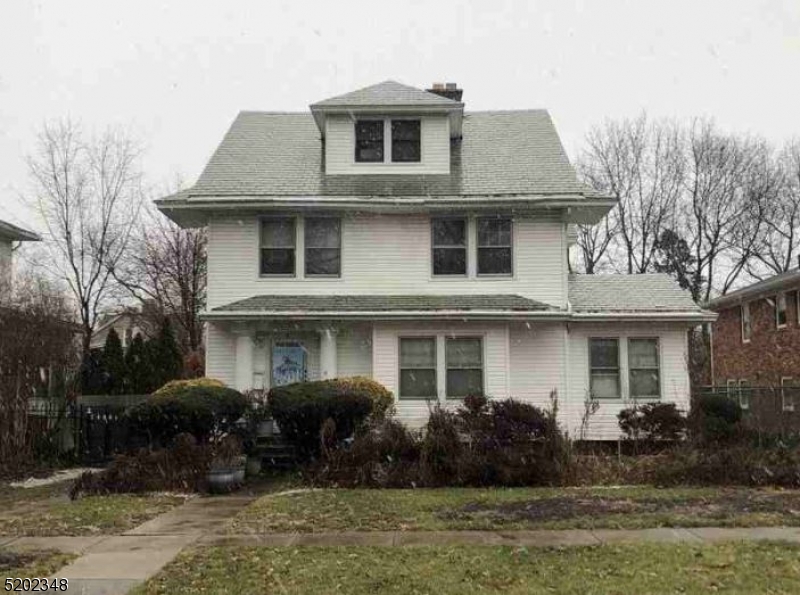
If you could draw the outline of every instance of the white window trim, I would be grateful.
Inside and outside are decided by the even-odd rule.
[[[292,279],[297,278],[302,270],[299,260],[299,256],[302,245],[301,241],[304,234],[301,234],[302,223],[299,216],[285,214],[272,214],[257,217],[257,273],[259,278],[267,280],[282,279]],[[293,220],[295,239],[295,244],[290,248],[294,250],[294,273],[262,273],[261,268],[262,250],[266,248],[262,244],[262,230],[264,221],[275,221],[278,220]],[[271,249],[289,249],[289,246],[272,246]]]
[[[664,395],[663,384],[663,370],[662,353],[660,337],[656,336],[631,336],[626,338],[626,343],[628,347],[626,351],[626,362],[628,381],[627,387],[630,394],[630,378],[632,369],[630,365],[630,352],[629,345],[632,340],[647,340],[656,342],[658,365],[657,369],[659,374],[659,395],[654,395],[634,397],[628,393],[628,399],[632,400],[650,402],[657,402],[662,400]],[[639,369],[647,369],[645,368],[636,368]]]
[[[457,280],[461,280],[470,278],[471,266],[471,247],[472,249],[470,217],[466,216],[455,216],[434,216],[430,217],[430,275],[432,279],[439,280],[446,280],[450,279]],[[464,221],[465,227],[465,273],[461,274],[436,274],[434,270],[434,251],[437,247],[434,241],[434,221],[438,220],[459,220]],[[455,249],[456,245],[451,248]]]
[[[397,336],[397,402],[428,402],[440,400],[440,368],[439,337],[435,334],[427,333],[422,335],[408,334],[403,334]],[[434,340],[434,361],[435,383],[437,394],[428,396],[401,396],[401,379],[403,369],[401,359],[401,345],[403,340]],[[431,368],[416,368],[426,370]]]
[[[742,384],[747,383],[746,389],[750,389],[749,382],[747,379],[738,379],[738,386],[737,395],[739,404],[741,409],[745,411],[750,410],[750,401],[753,393],[748,393],[746,401],[743,399]]]
[[[475,273],[477,278],[494,279],[513,278],[515,270],[515,260],[514,247],[515,243],[514,216],[499,215],[495,217],[491,216],[479,216],[475,218]],[[481,247],[479,243],[478,230],[478,224],[480,220],[490,220],[493,219],[500,219],[510,221],[510,246],[485,246],[485,248],[509,248],[511,257],[511,265],[509,273],[480,273],[478,270],[478,256]]]
[[[776,329],[783,329],[787,327],[788,321],[788,304],[786,298],[786,292],[781,292],[775,295],[775,319]],[[780,309],[779,304],[782,297],[783,301],[784,307],[784,312],[786,316],[786,321],[782,324],[779,323],[779,313]]]
[[[462,282],[466,281],[497,282],[517,279],[517,248],[518,222],[517,218],[510,214],[501,214],[500,217],[511,219],[511,253],[512,265],[510,274],[478,274],[477,269],[478,248],[477,243],[477,222],[482,216],[469,215],[435,216],[429,217],[430,234],[428,234],[429,240],[429,248],[428,252],[430,260],[429,271],[429,280],[439,282]],[[433,219],[447,219],[465,219],[467,223],[467,275],[442,275],[433,273]]]
[[[375,116],[363,115],[363,117],[356,117],[353,121],[352,131],[353,145],[351,154],[352,156],[352,164],[358,167],[362,167],[389,166],[401,168],[406,167],[418,167],[425,163],[424,139],[425,117],[411,115],[407,116]],[[410,162],[392,161],[392,152],[391,123],[394,120],[418,120],[420,123],[420,160]],[[379,161],[361,162],[356,160],[355,153],[355,148],[357,140],[356,133],[356,125],[359,120],[368,121],[378,121],[382,120],[384,125],[383,144],[383,160]]]
[[[481,360],[481,391],[484,396],[486,393],[486,364],[485,339],[483,335],[466,334],[464,335],[446,335],[443,340],[444,346],[444,371],[445,393],[445,399],[453,401],[463,401],[465,397],[451,396],[447,394],[447,374],[450,369],[447,360],[447,353],[446,346],[448,340],[471,339],[475,339],[480,341]],[[452,368],[455,369],[464,369],[473,370],[476,368]]]
[[[276,213],[257,216],[255,224],[255,250],[256,256],[255,265],[256,282],[294,281],[303,282],[322,282],[327,283],[344,281],[346,266],[346,252],[344,239],[346,231],[346,216],[337,214],[296,214]],[[340,219],[340,275],[305,275],[305,218],[323,218],[325,217],[336,218]],[[288,218],[295,219],[295,274],[261,274],[261,237],[262,221],[273,219],[286,219]]]
[[[740,306],[741,326],[741,335],[742,343],[750,343],[752,334],[752,322],[750,310],[750,302],[745,302]],[[748,333],[745,337],[745,311],[747,314],[747,321]]]
[[[786,388],[786,382],[793,382],[793,377],[781,377],[781,403],[783,412],[791,412],[795,411],[795,406],[794,399],[795,401],[796,392],[792,392],[792,398],[788,406],[787,405],[786,394],[784,389]],[[795,387],[789,386],[790,389]]]
[[[592,378],[591,345],[593,340],[617,340],[618,364],[617,368],[618,372],[618,378],[619,394],[614,397],[600,397],[592,395],[592,399],[601,402],[612,402],[625,400],[626,391],[625,374],[623,368],[623,357],[627,357],[627,353],[623,354],[623,348],[624,338],[617,336],[588,336],[587,341],[588,384],[587,385],[589,393],[591,394]]]
[[[726,384],[726,396],[731,399],[738,398],[738,391],[737,393],[738,381],[735,379],[727,379]]]

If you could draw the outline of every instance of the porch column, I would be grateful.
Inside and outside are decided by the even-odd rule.
[[[233,329],[233,333],[235,336],[235,388],[240,391],[248,390],[253,388],[254,338],[254,331],[248,328],[241,327]]]
[[[320,379],[331,379],[337,377],[337,330],[330,328],[319,329],[320,341]]]

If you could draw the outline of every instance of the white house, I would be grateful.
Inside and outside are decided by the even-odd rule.
[[[11,290],[13,278],[13,254],[15,242],[30,241],[40,241],[41,237],[35,233],[12,224],[6,221],[0,220],[0,294]]]
[[[547,407],[551,391],[557,391],[563,422],[575,433],[591,393],[601,404],[590,425],[590,438],[617,437],[616,413],[632,401],[661,400],[688,406],[687,328],[710,317],[666,276],[582,276],[569,274],[569,246],[574,240],[574,224],[599,222],[616,203],[579,183],[546,110],[465,112],[460,90],[449,84],[425,91],[389,81],[312,104],[308,113],[241,112],[192,189],[158,200],[159,209],[183,226],[209,226],[206,373],[241,389],[309,379],[366,374],[390,388],[396,396],[398,417],[415,425],[424,422],[432,402],[457,403],[469,393],[516,398]]]

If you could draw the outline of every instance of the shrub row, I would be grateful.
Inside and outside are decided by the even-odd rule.
[[[357,433],[352,443],[326,453],[325,459],[309,469],[309,476],[315,482],[328,485],[378,487],[521,485],[551,485],[560,483],[569,470],[568,444],[557,427],[554,412],[544,412],[532,405],[513,400],[489,401],[482,397],[469,397],[454,413],[439,407],[433,408],[426,426],[419,432],[412,432],[394,420],[387,419],[375,422]]]

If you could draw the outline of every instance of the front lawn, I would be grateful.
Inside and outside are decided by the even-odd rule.
[[[64,483],[36,488],[12,488],[7,485],[0,488],[0,535],[35,536],[113,534],[129,530],[185,501],[184,497],[163,495],[126,495],[91,496],[70,501],[67,495],[69,481]]]
[[[18,552],[2,550],[0,554],[0,578],[38,578],[46,577],[54,573],[75,558],[77,555],[50,550]]]
[[[757,544],[730,543],[710,546],[678,545],[595,546],[545,550],[507,547],[404,547],[367,548],[301,547],[296,548],[222,547],[188,550],[133,593],[138,595],[220,593],[363,594],[447,594],[482,593],[589,595],[595,594],[640,595],[672,593],[691,594],[722,592],[732,595],[752,595],[757,593],[794,594],[800,592],[800,547],[765,543]]]
[[[263,497],[238,514],[228,525],[229,533],[300,532],[398,530],[460,530],[602,528],[631,528],[715,526],[730,527],[800,525],[800,491],[760,490],[741,488],[680,488],[660,489],[644,486],[620,488],[550,488],[371,490],[328,489],[300,491]]]

